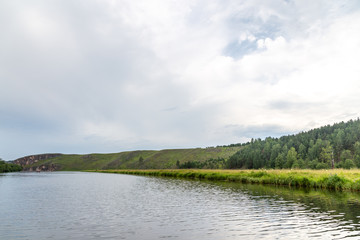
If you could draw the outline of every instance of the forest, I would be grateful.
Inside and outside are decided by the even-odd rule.
[[[283,136],[279,138],[268,137],[264,140],[260,139],[253,139],[249,142],[243,145],[243,147],[226,161],[226,168],[233,169],[258,169],[262,168],[273,169],[317,169],[344,168],[348,169],[353,168],[360,168],[360,120],[357,119],[325,126],[305,132],[303,132],[293,135]]]
[[[7,172],[12,172],[21,171],[22,169],[22,167],[16,164],[8,163],[7,163],[4,161],[0,159],[0,173]]]

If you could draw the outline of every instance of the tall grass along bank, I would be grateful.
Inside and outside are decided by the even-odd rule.
[[[341,169],[329,170],[211,170],[189,169],[179,169],[175,170],[167,169],[162,170],[95,170],[96,172],[113,173],[140,175],[183,178],[204,180],[223,181],[257,184],[285,185],[293,187],[313,188],[324,189],[339,190],[360,191],[360,170],[345,170]]]

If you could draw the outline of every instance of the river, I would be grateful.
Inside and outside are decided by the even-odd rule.
[[[255,185],[248,185],[220,182],[195,181],[167,178],[146,177],[116,174],[69,172],[58,172],[44,173],[14,173],[0,174],[0,240],[25,239],[134,239],[138,240],[165,239],[204,239],[208,240],[269,239],[360,239],[360,197],[359,193],[304,190]]]

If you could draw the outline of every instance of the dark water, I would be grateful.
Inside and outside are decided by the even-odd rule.
[[[337,193],[321,191],[310,191],[264,186],[205,182],[111,174],[66,172],[54,173],[22,173],[0,174],[0,239],[134,239],[138,240],[149,239],[220,239],[360,239],[360,195],[352,193]]]

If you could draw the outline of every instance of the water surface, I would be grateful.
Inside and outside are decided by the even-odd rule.
[[[255,185],[245,185],[221,182],[209,182],[112,174],[69,172],[55,172],[51,173],[20,173],[0,174],[0,239],[175,239],[311,239],[360,239],[360,195],[348,192],[338,193],[323,191],[311,191]]]

